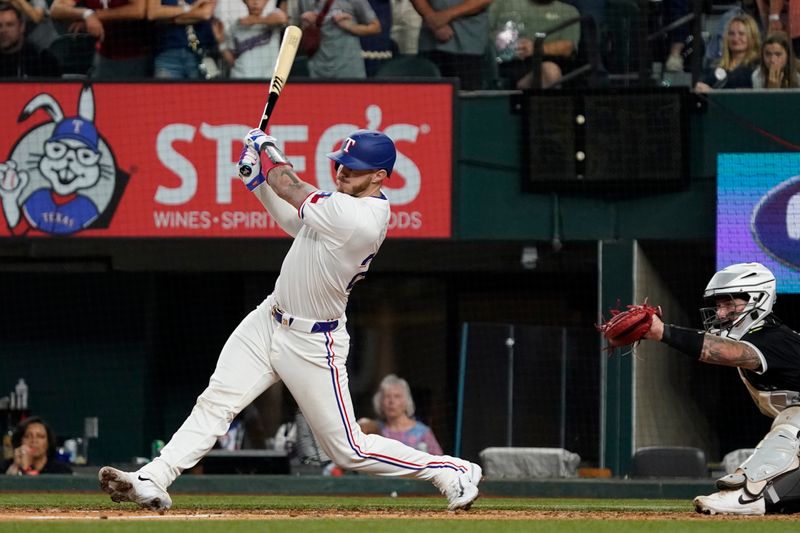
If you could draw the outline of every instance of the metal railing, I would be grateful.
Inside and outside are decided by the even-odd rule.
[[[561,84],[584,75],[588,75],[590,86],[596,85],[598,73],[602,67],[602,63],[600,55],[597,24],[593,17],[588,15],[584,15],[568,19],[542,32],[536,32],[533,42],[532,71],[533,80],[532,88],[546,88]],[[581,40],[585,47],[588,61],[584,64],[566,74],[546,87],[542,86],[541,68],[544,54],[544,41],[549,35],[575,24],[579,24],[582,22],[586,22]]]
[[[641,85],[647,85],[651,79],[651,67],[650,44],[657,39],[682,26],[691,23],[692,25],[691,33],[693,45],[695,49],[691,56],[692,60],[691,65],[692,85],[698,81],[702,73],[703,59],[703,49],[698,44],[703,42],[702,31],[703,0],[693,0],[692,5],[692,12],[675,20],[667,25],[644,37],[644,41],[639,43],[639,80]],[[644,7],[640,11],[646,15],[643,20],[639,20],[639,28],[647,28],[649,16],[649,6],[652,0],[639,0],[639,4]]]
[[[588,74],[590,86],[597,86],[599,79],[598,74],[604,71],[600,50],[599,32],[597,22],[589,14],[568,19],[542,32],[536,32],[533,43],[532,70],[533,81],[532,88],[537,89],[553,87],[567,82]],[[691,66],[692,84],[696,83],[701,77],[703,65],[702,42],[702,28],[703,2],[698,0],[692,1],[692,12],[648,34],[648,24],[652,0],[638,0],[640,17],[634,29],[634,39],[637,44],[638,68],[632,74],[632,78],[638,78],[637,86],[653,85],[651,45],[660,38],[683,25],[690,24],[694,51],[691,55]],[[582,28],[581,46],[585,47],[587,62],[567,73],[557,80],[547,86],[543,86],[541,67],[544,57],[544,42],[548,36],[567,27],[581,22],[585,23]]]

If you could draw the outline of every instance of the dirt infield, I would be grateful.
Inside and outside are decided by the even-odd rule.
[[[474,509],[464,512],[401,510],[339,510],[327,509],[312,511],[307,510],[253,511],[228,510],[224,511],[195,509],[183,511],[176,509],[161,515],[145,510],[126,509],[122,510],[85,510],[50,508],[5,509],[0,514],[0,521],[51,520],[174,520],[178,521],[201,520],[267,520],[352,518],[369,519],[516,520],[653,520],[657,521],[690,520],[796,520],[790,515],[772,515],[761,517],[721,516],[709,516],[691,512],[591,511],[491,510]]]

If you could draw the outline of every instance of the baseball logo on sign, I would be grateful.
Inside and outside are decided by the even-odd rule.
[[[57,100],[47,93],[39,94],[29,101],[20,115],[20,120],[27,120],[41,108],[49,115],[50,121],[39,124],[18,139],[7,161],[0,163],[0,198],[5,219],[11,234],[23,235],[32,230],[52,235],[70,235],[85,229],[107,227],[129,177],[117,168],[113,153],[96,127],[94,96],[90,85],[80,91],[77,116],[66,116]]]

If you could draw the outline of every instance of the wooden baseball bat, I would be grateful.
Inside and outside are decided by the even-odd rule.
[[[273,72],[266,104],[261,119],[259,127],[262,131],[266,131],[267,126],[278,99],[287,81],[299,46],[302,36],[302,31],[298,26],[290,25],[285,30]]]
[[[288,79],[302,36],[302,31],[298,26],[290,25],[285,30],[273,71],[266,103],[259,124],[259,129],[265,132],[274,109]],[[239,169],[240,176],[248,177],[252,175],[253,169],[248,165],[242,164]]]

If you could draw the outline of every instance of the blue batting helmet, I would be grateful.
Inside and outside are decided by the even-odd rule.
[[[396,158],[396,151],[394,143],[390,138],[381,132],[370,130],[359,130],[344,139],[340,150],[327,154],[327,157],[339,164],[355,170],[386,170],[388,176],[391,175]]]

